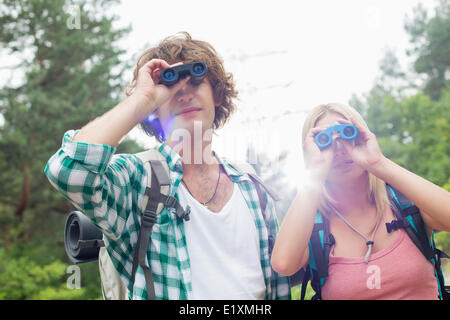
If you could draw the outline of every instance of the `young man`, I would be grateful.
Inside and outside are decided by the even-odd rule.
[[[113,155],[118,142],[139,122],[147,133],[156,137],[162,144],[156,149],[168,164],[170,181],[170,196],[177,198],[182,208],[191,207],[189,222],[180,218],[167,208],[161,211],[153,228],[146,258],[153,277],[156,299],[290,299],[289,279],[277,275],[270,267],[269,238],[275,239],[278,228],[273,200],[262,188],[267,205],[263,215],[255,185],[248,175],[239,171],[211,150],[212,130],[222,127],[234,109],[233,99],[236,95],[231,74],[225,72],[222,61],[209,43],[191,39],[189,34],[183,33],[164,39],[159,45],[144,52],[137,64],[133,81],[127,91],[128,97],[108,112],[76,131],[68,131],[64,136],[62,148],[49,160],[45,172],[51,183],[102,229],[108,254],[126,287],[130,289],[129,297],[133,299],[145,299],[149,297],[142,268],[137,268],[134,285],[131,289],[133,254],[137,243],[147,179],[147,173],[140,158],[129,154]],[[188,76],[170,87],[160,84],[161,72],[167,68],[193,62],[203,62],[208,68],[206,76],[200,84],[193,84]]]

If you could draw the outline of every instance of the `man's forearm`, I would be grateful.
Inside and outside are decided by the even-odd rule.
[[[134,127],[148,116],[149,105],[148,107],[149,101],[145,96],[139,95],[131,95],[122,101],[116,106],[101,116],[90,122],[81,129],[76,135],[73,140],[77,142],[103,144],[113,146],[117,146],[122,138]]]

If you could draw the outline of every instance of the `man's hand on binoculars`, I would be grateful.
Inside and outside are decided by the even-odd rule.
[[[139,114],[145,117],[152,113],[157,108],[163,104],[168,100],[188,82],[190,78],[189,76],[179,81],[174,85],[170,87],[160,84],[159,84],[161,72],[165,69],[175,66],[183,64],[181,61],[170,66],[166,61],[159,59],[152,59],[141,67],[138,71],[138,74],[136,82],[136,88],[132,95],[141,95],[146,98],[147,102],[144,106],[144,110],[138,110]]]

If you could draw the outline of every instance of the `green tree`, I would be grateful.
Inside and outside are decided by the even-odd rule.
[[[438,5],[435,9],[434,16],[430,18],[427,11],[422,5],[418,5],[415,9],[411,17],[407,17],[405,25],[405,30],[410,36],[411,49],[406,52],[411,56],[415,57],[414,69],[417,73],[425,75],[425,80],[424,91],[434,100],[439,100],[443,89],[449,88],[450,79],[449,75],[450,69],[450,0],[439,0]]]
[[[123,98],[123,88],[122,73],[125,68],[130,68],[130,64],[121,62],[120,57],[125,52],[116,43],[129,32],[130,28],[116,29],[113,24],[118,17],[107,15],[107,9],[118,1],[93,0],[87,1],[75,0],[68,4],[63,0],[37,0],[23,1],[5,0],[0,5],[0,41],[2,53],[16,58],[20,63],[10,68],[23,73],[23,78],[19,84],[8,84],[0,90],[0,116],[4,121],[0,128],[0,241],[9,249],[10,259],[16,259],[13,252],[26,247],[31,262],[44,267],[65,258],[63,240],[65,215],[74,208],[51,187],[43,173],[46,162],[60,147],[63,133],[70,129],[77,129],[115,105]],[[140,150],[134,142],[127,142],[121,149],[125,152],[134,152]],[[27,298],[38,297],[35,291],[29,295],[19,296]]]
[[[407,54],[414,59],[413,70],[403,70],[392,51],[388,51],[380,62],[380,74],[376,79],[372,89],[361,97],[354,95],[349,103],[354,106],[362,113],[370,128],[376,135],[384,154],[394,161],[411,171],[450,191],[450,90],[449,86],[450,32],[450,2],[446,0],[440,0],[436,8],[434,16],[428,17],[427,11],[420,5],[414,9],[413,18],[406,18],[405,29],[410,37],[411,48],[407,50]],[[450,251],[450,234],[441,232],[436,239],[437,245],[446,252]]]
[[[401,165],[441,186],[449,188],[450,156],[450,145],[448,139],[450,132],[449,91],[446,83],[441,81],[440,75],[448,74],[450,51],[450,30],[449,1],[442,0],[435,10],[435,16],[428,18],[425,9],[420,5],[414,9],[414,19],[406,19],[405,28],[410,36],[412,48],[408,50],[410,56],[415,57],[414,70],[406,71],[402,69],[397,58],[392,50],[387,51],[380,63],[380,74],[376,79],[373,87],[362,99],[354,95],[350,101],[364,116],[371,130],[376,134],[385,155],[392,159]],[[422,86],[418,85],[422,79],[421,73],[428,74]],[[435,75],[440,80],[432,80]]]

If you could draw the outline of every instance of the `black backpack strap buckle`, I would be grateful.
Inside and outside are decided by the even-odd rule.
[[[142,226],[148,227],[152,226],[156,223],[157,217],[156,212],[155,212],[152,210],[146,209],[148,210],[145,210],[143,215],[142,216],[142,220],[141,222]]]
[[[164,206],[167,207],[171,208],[175,208],[177,203],[178,202],[176,198],[171,196],[167,196],[165,200]]]
[[[398,229],[407,227],[407,226],[403,220],[393,220],[392,222],[388,223],[386,223],[386,228],[388,233],[390,233],[393,231],[398,230]]]
[[[175,213],[177,217],[186,220],[184,221],[189,221],[190,219],[190,215],[191,209],[189,205],[186,206],[186,210],[185,208],[184,210],[178,202],[175,209]]]
[[[332,246],[335,244],[335,240],[334,236],[330,233],[328,235],[328,239],[325,239],[324,243],[324,247],[327,247],[327,252],[329,252],[330,251]]]
[[[436,248],[434,248],[434,254],[436,262],[439,264],[440,267],[440,263],[441,259],[446,258],[444,259],[449,259],[450,257],[444,252]]]

